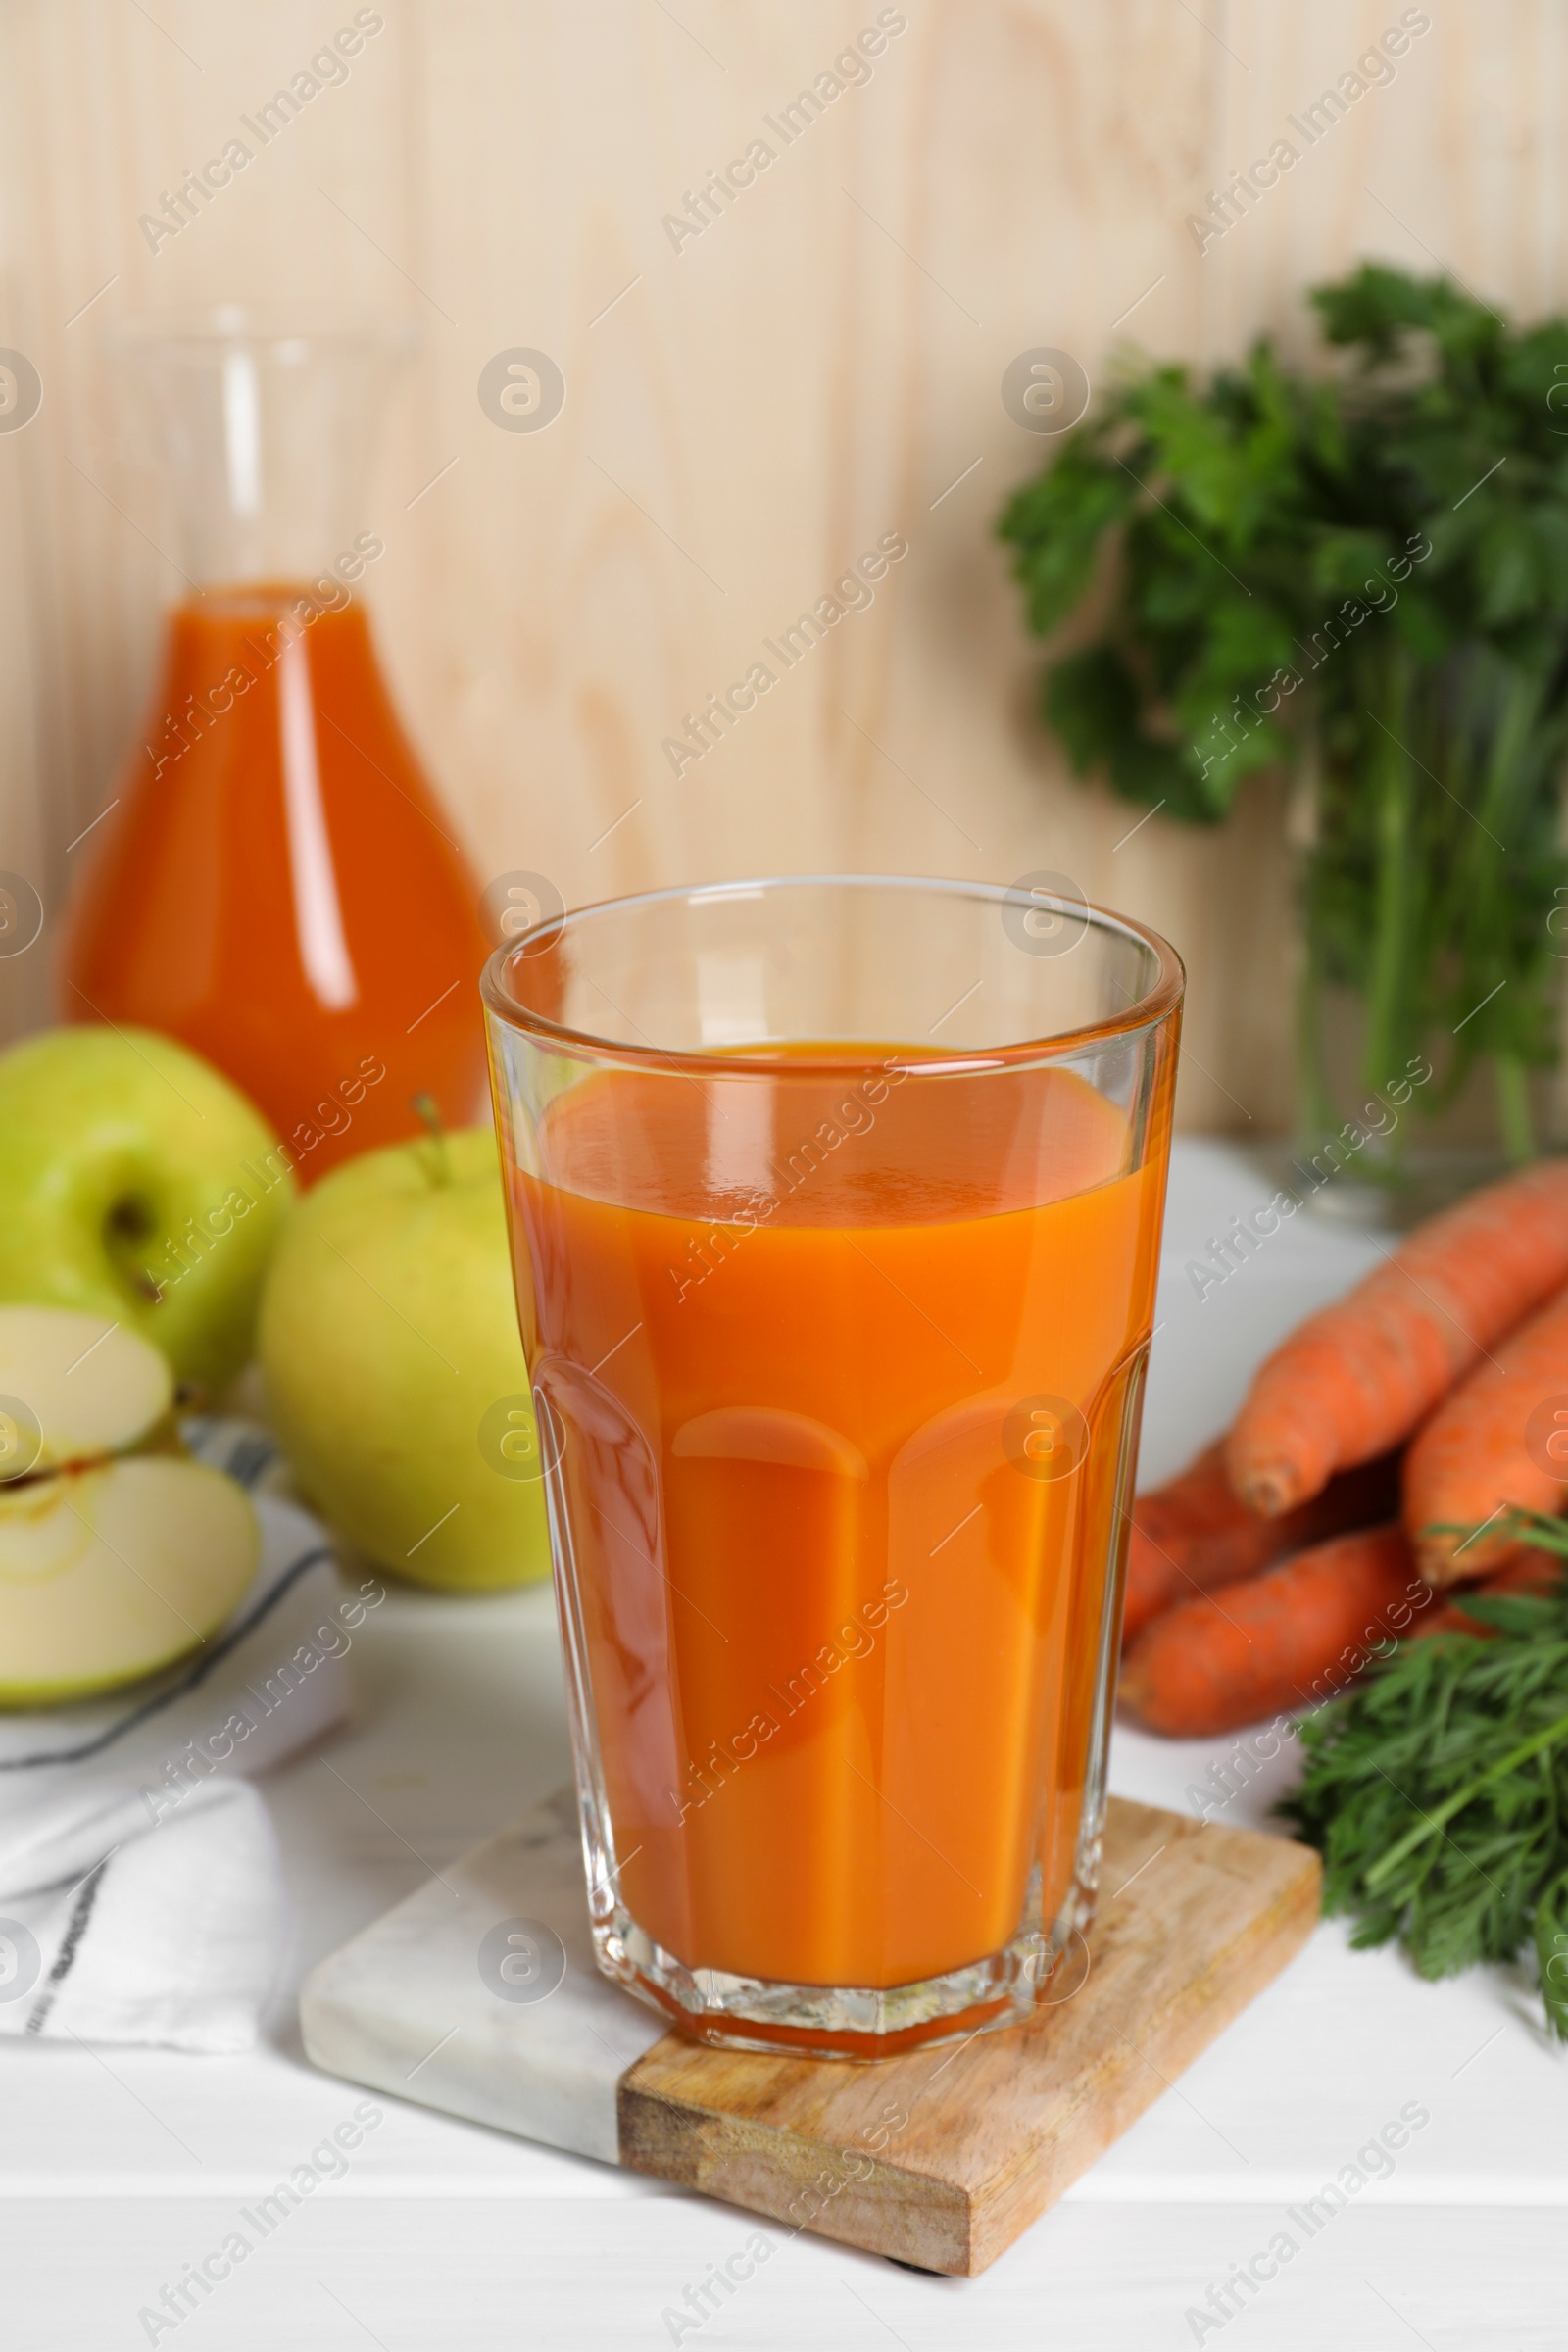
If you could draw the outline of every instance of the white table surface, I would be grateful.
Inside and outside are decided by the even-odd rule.
[[[1152,2352],[1225,2337],[1227,2346],[1541,2352],[1568,2348],[1568,2058],[1545,2043],[1526,1977],[1498,1971],[1424,1986],[1396,1955],[1351,1955],[1338,1924],[1325,1924],[1301,1957],[1057,2206],[978,2280],[938,2279],[776,2228],[774,2256],[685,2343],[837,2352],[1064,2347],[1073,2352]],[[399,1592],[368,1621],[354,1648],[360,1706],[353,1730],[264,1784],[287,1855],[297,1918],[295,1964],[261,2046],[239,2059],[6,2045],[0,2060],[0,2345],[102,2352],[150,2340],[137,2315],[352,2112],[360,2092],[306,2066],[294,2022],[294,1989],[306,1968],[442,1865],[569,1777],[569,1763],[549,1591],[468,1602]],[[341,2179],[317,2190],[175,2330],[181,2352],[332,2351],[668,2346],[667,2309],[759,2227],[739,2210],[384,2098],[383,2117]],[[1226,1146],[1191,1142],[1176,1154],[1144,1451],[1144,1484],[1167,1474],[1228,1419],[1256,1356],[1313,1304],[1374,1262],[1370,1238],[1301,1215],[1200,1304],[1182,1267],[1233,1211],[1260,1205],[1274,1187],[1260,1163]],[[1286,2216],[1412,2101],[1430,2114],[1388,2179],[1370,2183],[1311,2238]],[[1171,1806],[1231,1743],[1164,1743],[1122,1729],[1116,1734],[1112,1787]],[[1285,2229],[1300,2248],[1244,2310],[1199,2333],[1186,2314]],[[1228,1818],[1260,1826],[1289,1758],[1238,1799]]]

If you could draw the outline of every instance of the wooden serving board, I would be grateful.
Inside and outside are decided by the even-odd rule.
[[[1320,1872],[1316,1854],[1288,1841],[1111,1798],[1106,1827],[1100,1911],[1086,1948],[1063,1963],[1061,1996],[1021,2026],[870,2064],[777,2058],[707,2048],[666,2030],[658,2016],[599,1975],[591,1953],[574,1799],[566,1791],[448,1870],[317,1968],[301,1993],[306,2053],[323,2069],[401,2096],[676,2181],[770,2218],[940,2273],[980,2273],[1131,2125],[1305,1942],[1319,1914]],[[498,1991],[497,1959],[512,1933],[522,1982]]]

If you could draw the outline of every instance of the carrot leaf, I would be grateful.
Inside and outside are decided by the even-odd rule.
[[[1460,1596],[1459,1606],[1478,1623],[1476,1633],[1450,1632],[1406,1643],[1373,1666],[1365,1682],[1301,1722],[1304,1777],[1279,1811],[1325,1859],[1324,1911],[1351,1916],[1358,1948],[1398,1940],[1421,1975],[1437,1979],[1484,1962],[1509,1962],[1533,1944],[1549,2030],[1568,2041],[1568,1574],[1558,1587],[1540,1595]],[[1568,1552],[1568,1520],[1532,1519],[1519,1529],[1541,1547]]]

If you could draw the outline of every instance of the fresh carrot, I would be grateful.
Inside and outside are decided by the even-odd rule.
[[[1407,1450],[1403,1479],[1403,1519],[1424,1577],[1442,1588],[1483,1573],[1517,1555],[1522,1544],[1506,1523],[1505,1505],[1544,1512],[1555,1511],[1568,1479],[1568,1290],[1501,1341],[1488,1358],[1447,1396]],[[1561,1422],[1552,1422],[1553,1399],[1563,1399]]]
[[[1286,1559],[1216,1596],[1206,1595],[1178,1603],[1144,1630],[1122,1663],[1120,1700],[1144,1727],[1173,1737],[1208,1737],[1326,1698],[1354,1679],[1373,1650],[1396,1637],[1433,1598],[1416,1573],[1403,1530],[1396,1525],[1338,1537]]]
[[[1393,1457],[1362,1465],[1330,1481],[1320,1495],[1281,1518],[1265,1518],[1237,1498],[1226,1473],[1224,1440],[1203,1450],[1182,1475],[1136,1500],[1131,1513],[1123,1627],[1123,1642],[1130,1642],[1158,1613],[1172,1603],[1251,1576],[1274,1560],[1333,1535],[1385,1521],[1398,1509],[1397,1464]]]
[[[1227,1469],[1238,1495],[1264,1515],[1279,1516],[1321,1491],[1334,1472],[1370,1459],[1400,1444],[1485,1350],[1568,1280],[1568,1160],[1557,1159],[1485,1190],[1418,1229],[1390,1259],[1341,1300],[1308,1319],[1262,1366],[1228,1441]]]

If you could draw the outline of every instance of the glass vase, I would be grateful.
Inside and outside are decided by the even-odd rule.
[[[1390,634],[1340,651],[1324,668],[1295,812],[1302,915],[1298,1024],[1298,1114],[1295,1173],[1319,1207],[1365,1222],[1407,1224],[1534,1156],[1543,1131],[1544,1077],[1558,1060],[1565,859],[1560,837],[1560,771],[1568,731],[1550,679],[1538,662],[1463,639],[1430,662]]]

